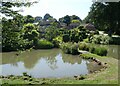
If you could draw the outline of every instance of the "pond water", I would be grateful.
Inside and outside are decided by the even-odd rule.
[[[50,78],[54,77],[58,78],[65,77],[73,77],[75,75],[84,75],[90,73],[92,71],[98,70],[98,69],[102,68],[102,67],[98,65],[93,62],[88,61],[81,58],[77,55],[73,55],[65,54],[59,49],[51,49],[47,50],[36,50],[28,51],[24,52],[17,56],[17,55],[15,54],[19,52],[14,52],[0,53],[3,56],[0,56],[0,68],[3,68],[1,69],[0,70],[0,75],[5,75],[3,76],[10,75],[22,75],[23,72],[26,72],[33,77],[38,78]],[[116,58],[117,60],[120,56],[120,45],[95,45],[98,46],[103,46],[107,47],[108,51],[108,52],[107,56]]]
[[[2,53],[2,63],[0,63],[0,68],[2,68],[2,73],[0,75],[5,75],[3,76],[10,75],[22,75],[23,72],[26,72],[33,77],[38,78],[47,78],[58,77],[56,78],[65,77],[73,77],[75,75],[84,75],[90,73],[91,70],[96,70],[101,68],[101,66],[97,65],[94,63],[88,61],[81,58],[77,55],[72,56],[74,55],[63,54],[63,52],[59,49],[52,49],[48,50],[35,50],[23,52],[23,53],[17,56],[16,54],[17,52]]]

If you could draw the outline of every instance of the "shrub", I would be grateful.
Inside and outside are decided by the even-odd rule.
[[[78,44],[80,45],[78,46],[79,48],[79,50],[84,50],[89,51],[89,45],[85,43],[82,42]]]
[[[101,43],[101,40],[102,36],[100,35],[94,35],[92,39],[92,43],[99,44]]]
[[[72,55],[76,55],[79,54],[78,49],[78,44],[74,43],[76,44],[73,44],[70,48],[70,52]]]
[[[74,41],[75,35],[74,33],[71,33],[70,37],[70,41]]]
[[[79,41],[83,41],[83,37],[81,36],[79,36]]]
[[[38,30],[33,30],[31,31],[33,38],[34,38],[39,36],[39,32],[36,31]]]
[[[79,26],[78,29],[80,30],[85,27],[83,26]]]
[[[94,54],[96,54],[102,56],[106,56],[107,54],[107,49],[104,47],[96,47],[93,45],[91,45],[86,43],[80,42],[82,43],[62,43],[61,48],[62,49],[64,53],[68,54],[72,54],[75,55],[79,54],[78,50],[85,50],[90,52]]]
[[[70,43],[62,43],[61,48],[64,53],[69,54],[75,55],[79,54],[78,49],[78,44],[74,43],[75,44],[68,42]]]
[[[53,41],[54,47],[58,47],[56,48],[60,47],[60,45],[62,42],[62,37],[59,36],[53,39]]]
[[[96,35],[92,36],[89,40],[89,42],[91,42],[97,44],[112,44],[113,43],[113,39],[109,36],[101,35]]]
[[[102,36],[101,39],[101,44],[110,44],[112,42],[112,38],[108,36]]]
[[[103,47],[96,47],[93,53],[101,56],[106,56],[107,54],[107,49]]]
[[[112,37],[112,41],[109,42],[112,44],[120,45],[120,37]]]
[[[74,38],[74,42],[78,42],[80,39],[80,37],[76,35]]]
[[[70,41],[70,39],[69,34],[64,34],[63,37],[63,41],[66,42]]]
[[[39,49],[50,49],[54,47],[54,44],[46,40],[39,40],[37,45],[36,48]]]
[[[94,53],[95,49],[95,47],[91,46],[89,48],[89,52]]]
[[[99,35],[99,30],[96,30],[94,34]]]
[[[62,43],[60,47],[64,53],[69,54],[70,54],[70,49],[71,43]]]
[[[85,50],[98,55],[102,56],[106,56],[107,54],[107,49],[104,47],[96,47],[93,45],[92,45],[85,43],[81,42],[83,43],[79,43],[79,50]]]
[[[87,38],[82,41],[88,43],[89,43],[89,39]]]

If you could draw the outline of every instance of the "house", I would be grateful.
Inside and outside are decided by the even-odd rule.
[[[60,25],[60,28],[67,28],[67,24],[66,23],[62,23],[61,21]]]
[[[36,17],[35,18],[34,23],[40,22],[42,19],[43,18],[38,16]]]
[[[96,29],[94,25],[90,23],[88,23],[84,25],[84,29],[85,28],[91,31],[96,31]]]
[[[45,19],[42,20],[39,22],[40,32],[45,32],[45,29],[52,25],[54,22],[58,23],[55,19],[47,20],[43,20]]]
[[[79,23],[72,23],[69,25],[69,29],[72,29],[77,27],[81,24]]]

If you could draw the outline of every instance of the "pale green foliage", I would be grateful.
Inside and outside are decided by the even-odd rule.
[[[80,21],[78,20],[72,20],[71,23],[80,23]]]

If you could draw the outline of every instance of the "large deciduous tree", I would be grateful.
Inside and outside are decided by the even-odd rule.
[[[19,14],[19,12],[20,10],[15,11],[13,8],[14,7],[19,7],[17,8],[24,6],[29,6],[37,2],[24,2],[26,3],[20,2],[4,2],[2,1],[1,3],[2,7],[1,5],[0,10],[2,14],[2,15],[6,16],[2,18],[2,51],[11,51],[15,50],[24,49],[27,47],[25,46],[29,44],[29,42],[25,40],[24,39],[22,36],[23,33],[22,30],[24,24],[24,20],[22,15]],[[9,19],[5,17],[12,17],[12,19]]]
[[[88,21],[94,24],[97,28],[97,29],[102,30],[108,32],[109,32],[120,35],[120,10],[119,12],[120,6],[120,2],[109,2],[103,3],[95,2],[97,3],[93,3],[91,7],[91,9],[88,15],[88,16],[83,20],[87,22]]]

